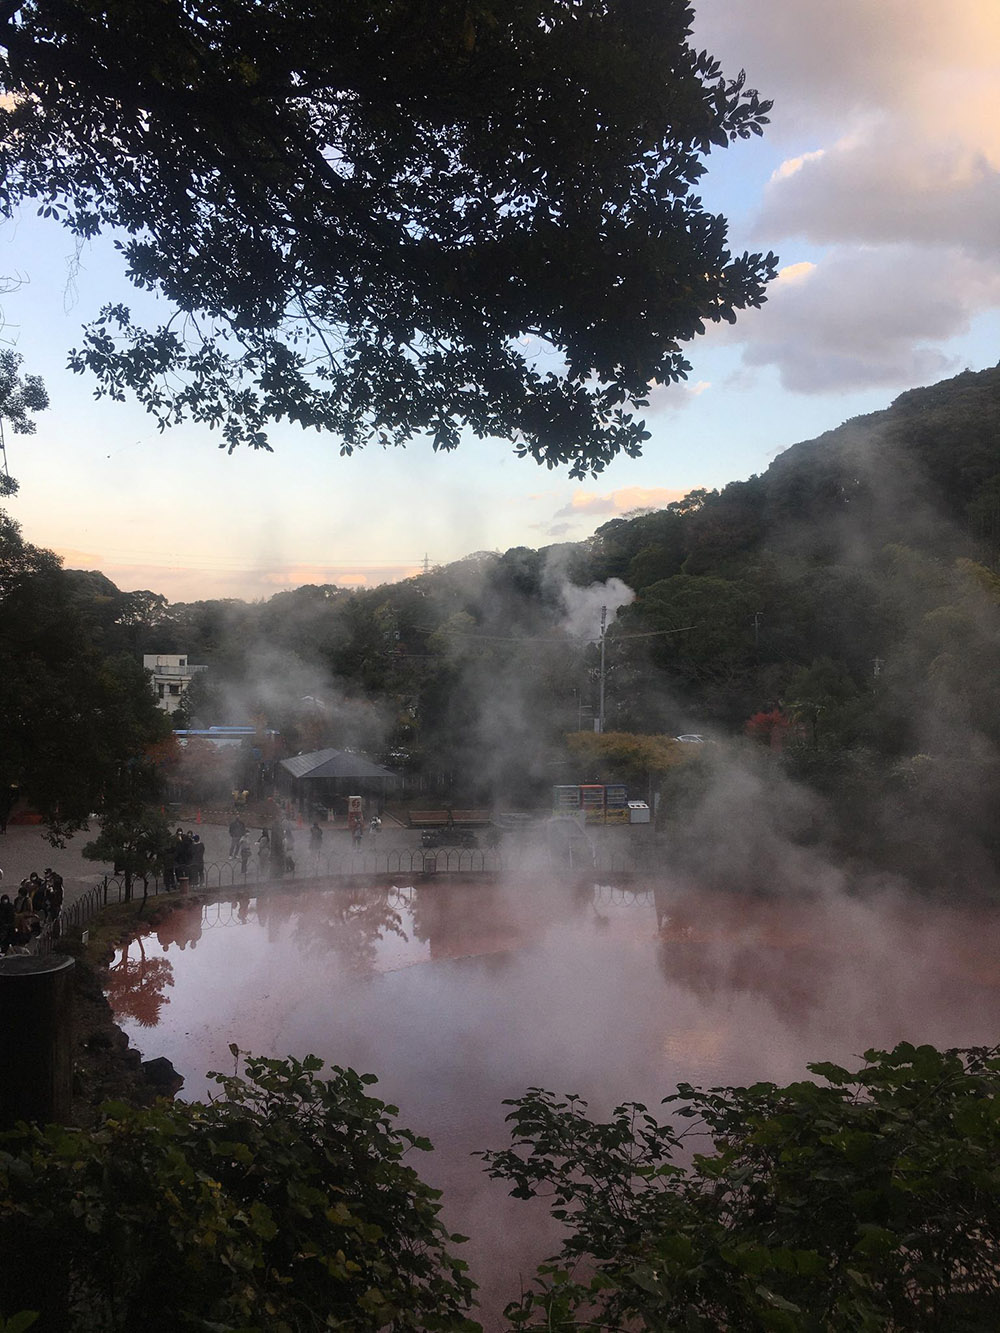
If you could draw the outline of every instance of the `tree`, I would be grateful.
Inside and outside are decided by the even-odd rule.
[[[775,751],[782,751],[790,734],[795,735],[794,724],[791,718],[779,708],[775,707],[768,711],[759,711],[750,717],[744,725],[744,733],[751,739],[760,743]]]
[[[701,1091],[684,1084],[665,1103],[683,1126],[662,1125],[640,1104],[621,1105],[608,1123],[593,1123],[579,1097],[557,1098],[536,1088],[511,1103],[512,1149],[483,1154],[491,1175],[509,1182],[516,1198],[546,1195],[567,1233],[559,1255],[540,1267],[535,1286],[506,1312],[516,1326],[568,1330],[782,1330],[972,1330],[993,1326],[999,1285],[1000,1197],[994,1164],[1000,1143],[1000,1049],[943,1052],[904,1043],[891,1052],[867,1051],[864,1067],[853,1073],[830,1063],[809,1066],[818,1081]],[[691,1158],[692,1135],[708,1140]]]
[[[132,776],[133,765],[125,765],[129,775],[114,793],[105,792],[101,807],[101,827],[98,836],[83,847],[83,856],[102,863],[112,863],[115,872],[123,876],[126,901],[131,900],[133,884],[136,879],[143,880],[144,900],[149,878],[161,874],[164,868],[164,858],[170,842],[170,828],[164,816],[157,811],[149,801],[157,792],[157,775],[150,764],[138,766],[145,772]]]
[[[18,483],[7,470],[4,434],[4,422],[16,434],[34,434],[37,425],[29,414],[46,409],[50,403],[41,377],[30,374],[20,376],[19,369],[24,357],[4,347],[0,352],[0,496],[9,496],[17,493]]]
[[[0,1140],[0,1249],[0,1319],[23,1309],[43,1310],[42,1327],[77,1333],[93,1328],[171,1333],[181,1327],[268,1331],[337,1328],[345,1332],[479,1330],[468,1317],[474,1287],[461,1262],[444,1247],[463,1238],[447,1234],[439,1218],[438,1192],[425,1184],[403,1155],[432,1146],[392,1121],[397,1110],[366,1093],[374,1077],[335,1067],[320,1079],[321,1061],[311,1055],[300,1061],[247,1059],[245,1077],[215,1075],[221,1095],[208,1105],[159,1103],[147,1111],[111,1104],[95,1130],[18,1127]]]
[[[147,746],[169,733],[167,717],[156,708],[146,673],[132,656],[106,656],[96,647],[88,620],[80,615],[73,581],[65,577],[55,554],[24,542],[17,524],[0,511],[0,717],[4,740],[0,750],[0,792],[14,788],[44,819],[56,839],[84,826],[91,812],[99,811],[117,787],[125,766],[141,760]]]
[[[566,736],[567,748],[575,760],[582,780],[589,782],[626,782],[636,795],[643,794],[650,784],[669,770],[690,760],[694,747],[681,745],[671,737],[620,732],[597,733],[582,731]]]
[[[581,476],[641,447],[648,434],[635,416],[652,384],[682,379],[689,369],[680,347],[714,323],[760,303],[777,261],[772,254],[729,254],[725,218],[707,212],[695,190],[710,149],[762,132],[770,104],[689,44],[692,9],[685,0],[351,0],[284,5],[277,0],[122,0],[98,7],[83,0],[7,0],[0,8],[0,206],[8,213],[30,200],[82,240],[113,231],[133,284],[169,298],[179,316],[156,328],[144,328],[124,305],[107,306],[71,356],[72,368],[95,373],[100,392],[118,400],[132,390],[163,426],[186,417],[221,428],[225,445],[267,448],[268,423],[284,419],[339,435],[343,454],[370,442],[393,446],[427,434],[436,449],[453,449],[463,430],[512,440],[518,453]]]
[[[159,1022],[162,1008],[169,1000],[164,988],[174,986],[172,963],[165,957],[147,957],[144,946],[144,937],[141,930],[120,945],[120,957],[107,970],[104,987],[117,1019],[130,1018],[143,1027],[152,1028]],[[137,957],[132,957],[133,946],[137,951]]]

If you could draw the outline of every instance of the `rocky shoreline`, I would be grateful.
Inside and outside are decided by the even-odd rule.
[[[134,1106],[150,1106],[158,1097],[173,1097],[183,1085],[183,1078],[163,1056],[145,1060],[116,1022],[114,1013],[105,993],[106,976],[117,944],[130,935],[137,925],[156,926],[178,908],[189,909],[203,902],[201,897],[186,897],[181,900],[160,899],[151,913],[140,916],[134,903],[101,915],[89,928],[92,939],[89,944],[71,940],[60,941],[55,951],[74,958],[72,1124],[90,1127],[99,1117],[99,1109],[104,1102],[118,1100]]]

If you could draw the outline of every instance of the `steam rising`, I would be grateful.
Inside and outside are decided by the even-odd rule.
[[[563,625],[566,633],[573,638],[596,639],[600,633],[602,609],[606,608],[608,624],[613,621],[619,609],[633,603],[637,594],[620,579],[612,578],[602,583],[596,582],[585,588],[576,586],[563,576],[558,583],[559,597],[565,610]]]

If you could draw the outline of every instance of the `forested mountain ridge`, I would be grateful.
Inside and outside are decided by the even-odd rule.
[[[992,561],[1000,548],[1000,368],[963,374],[933,386],[904,392],[888,409],[851,420],[813,440],[797,443],[779,454],[763,474],[710,493],[699,492],[665,512],[658,525],[649,517],[617,519],[599,529],[590,545],[639,590],[656,571],[698,573],[743,560],[765,548],[826,560],[844,554],[847,543],[860,543],[863,555],[896,540],[927,547],[934,554],[966,548]],[[671,525],[668,512],[680,520]]]
[[[354,745],[453,791],[521,802],[538,800],[561,774],[587,778],[563,747],[566,733],[590,729],[599,705],[600,609],[608,607],[605,665],[606,730],[650,735],[694,730],[722,737],[752,736],[782,750],[782,766],[836,807],[866,845],[903,857],[908,839],[925,849],[939,833],[943,850],[961,833],[992,866],[997,852],[991,801],[1000,744],[1000,370],[995,368],[903,394],[892,406],[785,450],[764,473],[713,492],[697,491],[665,509],[613,519],[582,542],[480,553],[395,584],[359,591],[308,585],[253,604],[227,599],[172,605],[155,592],[123,593],[99,572],[62,571],[63,596],[91,649],[108,657],[179,651],[210,667],[193,686],[189,717],[206,723],[255,721],[283,732],[292,750]]]

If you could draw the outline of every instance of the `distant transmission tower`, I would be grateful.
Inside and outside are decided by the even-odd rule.
[[[430,568],[429,556],[426,552],[423,562],[423,574],[425,575],[429,574]],[[2,436],[0,436],[0,448],[2,448]]]

